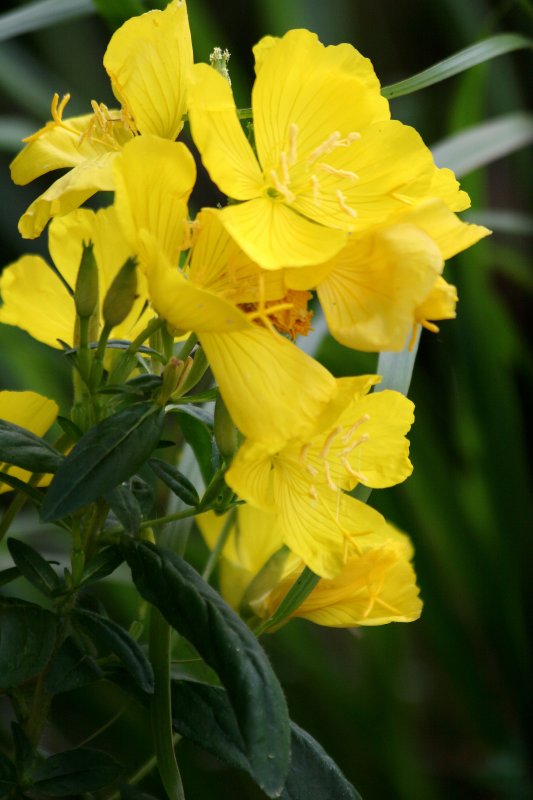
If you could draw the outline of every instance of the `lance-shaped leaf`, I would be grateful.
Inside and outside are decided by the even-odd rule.
[[[102,671],[92,656],[82,650],[72,637],[68,637],[54,655],[46,674],[45,681],[45,689],[52,694],[56,694],[85,686],[103,677]]]
[[[59,797],[73,795],[80,797],[83,793],[95,791],[108,785],[120,776],[122,769],[118,763],[107,753],[89,748],[81,748],[54,755],[39,764],[32,775],[33,781],[33,788],[38,792],[50,797]]]
[[[142,512],[138,501],[134,494],[125,486],[119,486],[104,496],[106,501],[115,515],[126,531],[135,535],[139,532],[142,519]]]
[[[54,615],[36,605],[19,600],[2,598],[0,608],[0,689],[19,685],[39,674],[49,661],[55,643],[56,629],[56,619]]]
[[[121,660],[135,682],[144,692],[152,693],[154,688],[154,679],[152,667],[141,647],[121,626],[109,619],[89,611],[78,608],[75,613],[75,619],[99,649],[110,650]]]
[[[152,458],[147,462],[153,471],[171,490],[176,495],[187,505],[192,506],[198,506],[200,499],[196,490],[192,483],[175,467],[160,459]]]
[[[245,752],[254,778],[269,797],[276,797],[282,789],[287,774],[289,755],[289,723],[286,704],[281,688],[264,652],[250,630],[214,590],[185,561],[175,554],[145,542],[125,541],[123,546],[126,558],[131,568],[133,580],[142,596],[159,609],[170,625],[190,641],[207,664],[215,670],[227,690],[227,695],[235,716]]]
[[[226,691],[222,688],[192,681],[174,681],[172,685],[173,725],[176,731],[225,762],[254,776],[245,752],[241,735]],[[323,748],[308,734],[291,721],[291,757],[289,770],[283,791],[280,796],[280,800],[360,800],[358,794]]]
[[[10,538],[7,543],[11,555],[15,564],[26,579],[36,587],[39,591],[48,596],[53,596],[61,587],[61,582],[51,566],[38,552],[24,542],[16,539]]]
[[[157,445],[164,424],[164,410],[160,407],[147,402],[129,407],[102,421],[86,433],[66,458],[52,481],[42,506],[41,516],[44,521],[52,521],[62,518],[104,495],[135,473],[147,459]]]
[[[112,545],[102,550],[87,563],[81,581],[81,585],[97,581],[112,574],[119,565],[123,562],[124,558],[118,546]]]
[[[213,452],[214,438],[209,428],[205,422],[195,416],[180,409],[178,416],[179,425],[185,439],[192,449],[197,460],[205,485],[208,485],[219,464],[214,463]]]
[[[22,492],[38,506],[42,505],[42,494],[34,487],[30,485],[10,474],[2,471],[0,471],[0,485],[3,483],[16,491]]]
[[[57,471],[65,458],[57,450],[38,436],[24,428],[4,420],[0,420],[0,463],[4,462],[36,473],[53,473]]]

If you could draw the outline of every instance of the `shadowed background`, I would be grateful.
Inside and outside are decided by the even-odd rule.
[[[372,495],[371,502],[413,538],[425,610],[419,623],[344,631],[323,630],[304,622],[294,622],[264,641],[286,691],[292,717],[317,738],[367,800],[527,800],[533,791],[528,772],[533,750],[530,672],[531,648],[525,623],[531,609],[532,519],[530,465],[532,364],[527,345],[532,321],[528,308],[533,281],[528,253],[531,243],[531,204],[527,194],[532,154],[522,150],[466,177],[462,184],[472,196],[472,218],[495,229],[494,235],[448,265],[445,278],[459,287],[458,321],[443,323],[440,335],[424,333],[410,394],[416,405],[416,423],[411,435],[414,475],[405,485]],[[251,47],[264,33],[278,35],[295,26],[315,30],[326,45],[348,40],[372,60],[383,85],[402,79],[494,32],[511,31],[533,34],[533,9],[528,1],[489,3],[484,0],[442,0],[435,4],[412,0],[228,0],[188,0],[196,60],[205,61],[216,44],[231,50],[230,70],[238,103],[248,107],[253,70]],[[48,120],[52,93],[72,93],[68,115],[87,113],[91,98],[114,104],[101,60],[111,31],[105,21],[95,14],[0,43],[0,267],[27,251],[45,253],[46,239],[23,243],[17,232],[17,218],[49,180],[22,188],[10,184],[8,165],[18,147],[16,141]],[[518,52],[391,103],[393,116],[415,126],[429,145],[476,122],[527,108],[525,75],[531,67],[531,53]],[[58,696],[50,747],[76,746],[122,709],[116,721],[91,741],[94,746],[114,751],[133,772],[148,752],[146,716],[109,683]],[[0,325],[0,388],[33,389],[53,397],[68,409],[68,369],[58,352],[36,344],[20,331]],[[178,754],[188,798],[262,798],[252,783],[190,745],[181,745]],[[356,354],[326,338],[318,356],[338,376],[375,369],[376,357]],[[118,619],[128,624],[134,594],[125,585],[109,585],[101,594]],[[195,196],[196,206],[216,200],[203,183]],[[18,529],[32,535],[30,518],[22,518]],[[204,557],[199,543],[192,542],[192,559]],[[3,1],[0,13],[26,4]],[[144,785],[158,793],[156,779]],[[64,536],[51,529],[46,536]]]

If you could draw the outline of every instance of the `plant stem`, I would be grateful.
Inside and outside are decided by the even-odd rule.
[[[151,703],[151,711],[152,729],[156,759],[161,779],[169,800],[185,800],[184,792],[180,774],[175,755],[172,727],[171,693],[170,678],[171,628],[157,608],[151,607],[149,648],[150,658],[154,672],[154,693]]]
[[[202,577],[208,582],[231,532],[233,526],[236,520],[236,509],[232,508],[228,513],[220,532],[214,547],[209,556],[202,574]]]

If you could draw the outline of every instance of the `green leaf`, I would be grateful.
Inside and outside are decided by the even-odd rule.
[[[179,422],[180,428],[185,439],[192,449],[197,460],[205,485],[208,485],[218,465],[215,465],[213,459],[214,437],[205,422],[188,413],[183,408],[183,413],[179,413]]]
[[[14,765],[6,756],[0,753],[0,798],[5,797],[11,793],[12,789],[16,786],[18,782],[16,769]]]
[[[41,516],[44,521],[53,521],[68,515],[107,493],[135,473],[147,459],[157,445],[164,424],[164,409],[149,403],[142,403],[125,409],[104,420],[87,432],[66,458],[52,481],[42,506]]]
[[[42,439],[24,428],[4,420],[0,420],[0,461],[37,473],[53,473],[57,471],[65,458],[58,451]]]
[[[12,116],[0,115],[0,152],[13,153],[17,153],[21,147],[21,141],[35,130],[35,123],[26,118]]]
[[[250,630],[227,604],[198,574],[193,568],[177,555],[145,542],[125,540],[123,547],[136,586],[143,597],[158,608],[171,626],[191,642],[205,662],[215,670],[228,691],[228,698],[234,713],[254,778],[269,797],[277,797],[283,786],[288,766],[289,750],[289,724],[285,699],[278,681],[263,650]]]
[[[431,148],[437,166],[445,166],[453,170],[458,177],[463,177],[474,171],[533,143],[533,114],[518,112],[499,117],[473,126],[438,143]]]
[[[22,767],[22,768],[31,761],[34,755],[32,744],[21,725],[14,720],[11,724],[11,731],[15,754],[15,762]]]
[[[129,18],[143,13],[145,10],[139,0],[93,0],[94,4],[101,15],[108,23],[113,30],[123,24]]]
[[[63,416],[59,415],[57,418],[57,422],[66,435],[74,442],[79,441],[83,435],[83,433],[79,427],[71,420]]]
[[[57,694],[79,688],[94,682],[103,677],[102,671],[92,656],[82,650],[80,646],[72,637],[68,637],[63,643],[58,651],[52,658],[45,680],[45,689],[52,694]]]
[[[175,730],[223,761],[254,776],[245,752],[241,735],[227,693],[223,688],[190,681],[172,681],[173,723]],[[280,796],[281,800],[360,800],[358,793],[342,774],[337,766],[318,743],[307,733],[291,721],[291,756],[290,765],[284,788]]]
[[[198,506],[200,501],[197,491],[191,482],[175,467],[160,459],[152,458],[147,462],[153,471],[171,490],[175,494],[187,505],[192,506]]]
[[[21,8],[0,15],[0,42],[31,31],[43,29],[77,17],[85,16],[94,13],[94,9],[91,0],[39,0],[35,2],[27,3]]]
[[[149,519],[151,516],[155,503],[155,495],[153,487],[149,483],[136,475],[130,480],[130,487],[132,492],[140,506],[143,517]]]
[[[488,38],[464,49],[405,80],[383,87],[381,92],[384,97],[390,99],[415,92],[451,77],[498,56],[520,49],[533,48],[533,40],[519,34],[509,33],[502,33]]]
[[[36,605],[16,599],[1,598],[0,603],[0,689],[19,685],[39,674],[48,662],[54,648],[56,632],[56,619],[54,615]]]
[[[34,487],[15,477],[6,472],[0,471],[0,484],[4,483],[12,489],[23,493],[39,506],[42,504],[43,497],[40,491]]]
[[[154,796],[146,793],[139,790],[135,787],[123,786],[120,791],[121,800],[159,800]]]
[[[110,650],[121,660],[135,682],[144,692],[153,693],[153,671],[149,660],[140,646],[120,625],[105,617],[83,609],[76,609],[75,614],[75,619],[94,642],[98,649]]]
[[[134,494],[125,485],[116,487],[112,492],[105,495],[106,501],[115,515],[126,531],[134,535],[139,532],[142,519],[142,514],[140,506]]]
[[[57,593],[61,586],[61,582],[54,570],[46,560],[35,550],[25,543],[16,539],[10,538],[7,542],[8,548],[13,560],[23,576],[41,592],[47,596],[52,596]]]
[[[301,574],[295,582],[276,610],[271,617],[261,624],[259,631],[262,633],[277,626],[289,617],[292,612],[299,607],[318,584],[320,577],[313,572],[306,566]]]
[[[95,791],[108,785],[117,779],[122,772],[122,768],[111,756],[104,752],[87,748],[81,748],[54,755],[38,765],[33,774],[33,788],[39,792],[52,797],[59,797],[71,795],[81,796],[82,793]]]
[[[97,581],[108,576],[113,573],[124,560],[120,548],[114,544],[102,550],[87,563],[81,580],[80,585],[83,585]]]
[[[20,577],[21,577],[21,571],[16,567],[12,567],[0,571],[0,587],[4,586]]]

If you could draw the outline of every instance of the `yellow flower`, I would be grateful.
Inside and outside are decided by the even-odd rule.
[[[32,337],[53,347],[61,347],[59,340],[73,345],[76,315],[73,297],[67,288],[74,289],[84,242],[92,241],[99,274],[99,294],[102,301],[117,272],[133,252],[126,240],[121,234],[114,207],[95,212],[85,209],[78,209],[66,216],[52,220],[49,231],[49,251],[59,276],[42,257],[35,255],[25,255],[4,269],[0,278],[0,294],[4,303],[0,308],[0,322],[16,326],[28,332]],[[148,297],[144,277],[139,275],[138,296],[129,315],[112,333],[117,338],[131,339],[147,324],[146,313],[140,315]]]
[[[52,120],[26,140],[26,146],[11,163],[12,180],[18,184],[26,184],[51,170],[68,168],[69,172],[58,179],[38,198],[31,204],[19,222],[19,229],[24,238],[33,238],[39,235],[50,218],[65,214],[79,206],[98,190],[114,190],[112,163],[124,144],[135,135],[151,133],[169,139],[175,139],[181,129],[187,101],[186,95],[193,55],[185,0],[172,0],[164,11],[154,10],[129,20],[113,34],[104,57],[104,64],[115,94],[123,107],[119,110],[110,110],[103,104],[92,103],[93,113],[63,120],[63,114],[69,95],[60,100],[56,94],[51,105]]]
[[[390,120],[388,104],[382,95],[370,62],[349,45],[325,47],[307,30],[291,30],[282,39],[264,38],[255,49],[257,76],[252,95],[256,156],[241,127],[228,82],[205,64],[194,65],[189,96],[189,114],[193,136],[212,179],[230,197],[241,202],[222,209],[221,221],[247,255],[264,268],[297,267],[320,263],[334,256],[346,242],[348,232],[359,233],[423,198],[442,197],[450,208],[457,210],[468,206],[468,198],[459,188],[450,171],[436,169],[430,152],[414,129]]]
[[[343,492],[352,490],[358,483],[375,488],[391,486],[404,480],[412,471],[405,434],[413,421],[413,403],[398,393],[389,391],[367,394],[371,386],[380,380],[377,376],[337,379],[337,391],[303,436],[296,435],[279,448],[248,440],[242,445],[226,474],[226,481],[238,496],[263,511],[276,512],[283,542],[315,572],[323,577],[333,578],[341,571],[351,549],[356,547],[360,537],[372,535],[383,525],[383,518],[373,509]]]
[[[364,536],[358,540],[359,552],[351,552],[340,574],[332,579],[322,579],[292,616],[305,618],[318,624],[335,627],[348,627],[413,621],[420,616],[421,607],[415,573],[411,564],[412,548],[409,539],[386,522],[366,545]],[[246,504],[238,508],[233,526],[222,552],[219,575],[221,594],[236,610],[250,608],[260,620],[270,617],[299,576],[304,566],[300,558],[290,553],[273,558],[282,545],[275,514],[261,511]],[[209,547],[213,548],[225,520],[210,513],[199,516],[197,521],[203,536]]]
[[[437,329],[429,320],[453,318],[456,298],[452,291],[443,296],[442,287],[447,285],[441,277],[444,261],[491,233],[486,228],[464,223],[439,200],[429,200],[407,211],[393,221],[352,238],[339,254],[325,264],[314,267],[286,270],[287,284],[296,289],[316,289],[332,335],[345,346],[365,351],[402,350],[413,334],[413,330],[419,323],[432,330]]]
[[[188,248],[184,186],[187,182],[187,162],[184,145],[166,143],[166,148],[153,144],[146,136],[126,145],[116,164],[116,208],[124,231],[139,254],[141,266],[146,273],[151,301],[158,313],[178,332],[194,331],[202,344],[232,419],[244,435],[276,446],[311,423],[336,391],[335,382],[329,372],[280,334],[306,328],[306,310],[291,315],[301,297],[288,297],[281,271],[265,273],[243,253],[221,225],[218,212],[212,209],[203,210],[194,224],[194,243],[184,270],[178,268],[180,248]]]
[[[0,419],[8,421],[28,430],[39,436],[43,436],[49,429],[58,415],[58,407],[55,402],[32,391],[0,391]],[[0,471],[7,471],[14,477],[27,482],[31,473],[20,468],[0,463]],[[0,481],[0,494],[11,490],[8,485]],[[47,476],[40,480],[39,485],[44,485],[50,482],[51,477]]]

